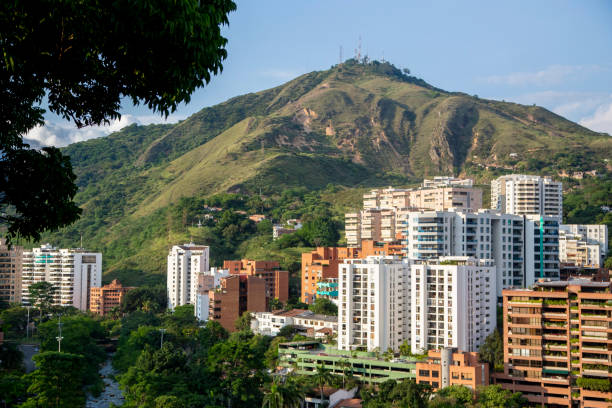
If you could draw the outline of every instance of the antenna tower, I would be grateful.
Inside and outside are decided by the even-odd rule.
[[[339,65],[341,65],[343,61],[343,48],[341,44],[339,47]]]
[[[359,37],[358,45],[357,60],[360,61],[361,61],[362,42],[361,34]]]

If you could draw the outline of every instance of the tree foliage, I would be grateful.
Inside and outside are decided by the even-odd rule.
[[[485,341],[481,346],[479,352],[479,357],[482,362],[488,363],[490,367],[496,370],[496,371],[503,370],[503,340],[498,330],[494,330],[485,340]]]
[[[41,231],[56,229],[77,219],[81,210],[71,201],[76,192],[75,178],[68,158],[55,148],[46,148],[40,151],[29,150],[21,137],[35,126],[43,124],[44,110],[39,106],[44,97],[50,111],[81,126],[106,123],[118,117],[122,98],[127,97],[135,104],[144,103],[148,108],[166,115],[175,110],[180,103],[189,102],[191,93],[211,80],[211,75],[222,71],[222,61],[227,55],[225,47],[227,41],[221,34],[220,26],[228,23],[227,15],[236,8],[231,0],[208,2],[193,0],[175,2],[166,0],[105,2],[97,0],[55,2],[51,1],[34,2],[18,0],[0,3],[0,34],[3,59],[0,65],[0,172],[4,176],[0,181],[0,221],[8,226],[8,236],[38,239]]]
[[[322,314],[332,316],[337,316],[338,312],[338,308],[331,300],[324,298],[316,298],[313,304],[309,305],[308,309],[314,313],[318,314]]]

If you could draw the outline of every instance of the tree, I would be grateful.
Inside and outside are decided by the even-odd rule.
[[[142,310],[146,312],[158,313],[167,308],[167,299],[166,286],[161,286],[149,287],[145,286],[136,288],[129,291],[122,297],[120,307],[121,313],[129,313],[138,310]]]
[[[253,317],[252,317],[251,313],[247,311],[242,314],[235,322],[235,328],[239,331],[250,331],[251,329],[251,321]]]
[[[503,389],[500,385],[489,385],[491,386],[481,387],[477,390],[476,408],[495,408],[499,407],[514,408],[519,408],[524,406],[527,404],[527,400],[523,397],[521,393],[517,392],[514,393],[508,390]]]
[[[0,370],[14,371],[12,370],[21,371],[23,368],[23,354],[20,350],[15,343],[4,342],[0,344]]]
[[[69,353],[49,352],[40,353],[32,357],[38,368],[27,376],[30,383],[27,392],[33,395],[21,406],[25,408],[44,407],[83,407],[85,402],[82,377],[84,360],[82,356]]]
[[[270,310],[274,311],[275,310],[279,310],[283,309],[283,304],[278,298],[274,298],[270,300],[269,305]]]
[[[494,330],[485,340],[485,341],[481,346],[479,352],[479,357],[482,362],[488,363],[490,367],[497,371],[503,370],[503,341],[500,334],[498,330]]]
[[[44,281],[40,281],[28,287],[29,297],[30,295],[30,301],[32,305],[39,308],[40,314],[40,318],[42,319],[43,310],[48,310],[51,306],[53,302],[53,296],[55,291],[55,287],[51,283]]]
[[[232,0],[220,0],[212,2],[159,0],[154,3],[145,0],[107,2],[96,0],[52,2],[15,1],[0,3],[0,34],[3,58],[0,67],[0,172],[0,222],[8,226],[7,236],[39,239],[41,231],[56,229],[77,219],[81,210],[71,201],[77,190],[69,159],[56,148],[46,148],[40,151],[30,150],[28,145],[23,143],[22,136],[35,126],[43,124],[44,111],[39,105],[44,97],[50,111],[81,126],[105,123],[118,118],[122,98],[127,97],[135,104],[142,103],[154,111],[167,115],[175,110],[180,103],[189,102],[191,93],[211,80],[211,76],[223,70],[222,62],[227,56],[225,48],[227,41],[221,34],[220,26],[228,23],[227,14],[236,9]]]
[[[267,408],[295,408],[299,407],[301,401],[304,396],[304,390],[299,381],[292,377],[287,377],[284,379],[279,376],[275,376],[270,384],[264,395],[262,407]]]
[[[400,355],[403,356],[408,357],[412,355],[411,345],[408,342],[408,340],[404,340],[404,341],[400,346]]]
[[[324,215],[322,216],[314,217],[312,220],[305,222],[302,228],[297,233],[308,243],[312,246],[332,246],[336,245],[340,237],[337,224],[330,216]]]
[[[326,369],[324,363],[317,366],[314,374],[310,378],[313,383],[319,388],[320,394],[320,400],[323,401],[323,390],[324,386],[329,384],[334,381],[334,377],[329,370]]]
[[[449,402],[454,406],[459,407],[464,407],[468,406],[472,403],[473,399],[473,394],[472,390],[464,386],[458,385],[454,385],[445,387],[437,391],[435,399],[444,399]]]
[[[333,316],[337,316],[338,312],[337,306],[330,300],[325,298],[316,298],[313,304],[309,305],[308,309],[314,313],[328,315]]]

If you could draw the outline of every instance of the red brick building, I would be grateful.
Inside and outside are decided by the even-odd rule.
[[[221,279],[219,288],[209,291],[209,319],[217,321],[227,330],[231,332],[235,331],[235,322],[244,312],[264,312],[267,310],[266,289],[266,283],[264,279],[255,276],[243,274],[237,275],[235,274]]]
[[[264,280],[266,284],[266,297],[270,300],[276,298],[283,303],[289,300],[289,275],[288,271],[280,270],[280,264],[276,261],[259,261],[242,259],[244,260],[225,260],[223,268],[228,269],[230,274],[234,275],[238,274],[240,275],[255,276]]]

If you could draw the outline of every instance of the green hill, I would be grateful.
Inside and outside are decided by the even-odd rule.
[[[382,185],[407,185],[433,175],[469,175],[484,183],[497,174],[512,171],[536,171],[553,175],[565,170],[594,170],[606,174],[612,139],[607,135],[593,132],[540,107],[486,100],[460,93],[438,89],[417,78],[406,75],[390,64],[375,62],[364,64],[351,60],[328,70],[306,74],[276,88],[236,97],[216,106],[206,108],[175,125],[130,126],[107,137],[70,145],[63,150],[71,156],[80,189],[76,201],[83,209],[83,217],[77,223],[44,239],[63,245],[77,245],[81,234],[88,248],[104,251],[106,276],[131,276],[132,283],[137,283],[154,274],[164,274],[167,246],[192,237],[207,240],[189,225],[201,211],[181,199],[207,197],[220,192],[257,193],[271,200],[289,187],[304,187],[310,191],[319,191],[331,184],[354,188]],[[327,190],[318,195],[321,200],[329,199],[331,209],[338,208]]]

